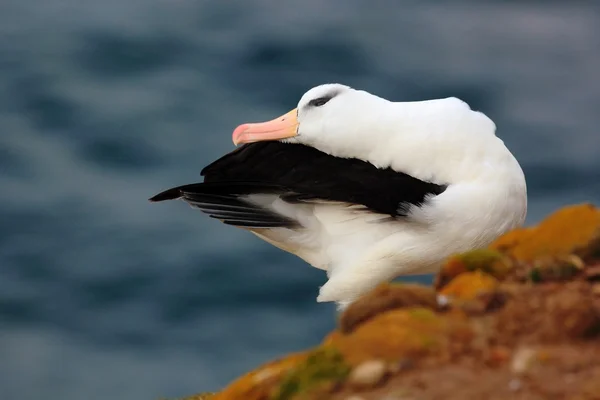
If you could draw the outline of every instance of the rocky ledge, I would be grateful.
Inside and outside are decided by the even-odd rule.
[[[384,284],[355,302],[339,318],[337,329],[328,335],[318,347],[271,362],[241,377],[217,394],[200,394],[188,399],[235,400],[338,399],[343,400],[507,399],[600,399],[600,210],[588,204],[563,208],[536,226],[515,230],[500,238],[487,249],[481,249],[449,258],[437,276],[433,287],[408,284]]]

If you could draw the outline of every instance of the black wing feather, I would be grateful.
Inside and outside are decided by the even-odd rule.
[[[254,228],[261,227],[294,227],[296,222],[247,201],[244,197],[253,194],[275,194],[290,203],[313,201],[331,201],[362,205],[371,211],[396,217],[406,216],[411,205],[421,206],[432,195],[437,195],[446,190],[447,186],[424,181],[389,168],[381,169],[361,160],[334,157],[308,146],[275,142],[258,142],[242,146],[220,158],[204,168],[201,172],[205,182],[187,185],[165,191],[153,197],[150,201],[160,201],[181,198],[213,217],[229,224]]]
[[[266,193],[265,187],[251,183],[247,184],[239,183],[230,185],[218,182],[216,183],[199,183],[173,188],[158,194],[150,199],[152,202],[181,198],[192,206],[199,209],[213,218],[218,219],[227,224],[249,228],[262,228],[285,227],[291,228],[297,226],[297,222],[247,201],[242,197],[255,193]],[[267,190],[273,191],[272,187]]]

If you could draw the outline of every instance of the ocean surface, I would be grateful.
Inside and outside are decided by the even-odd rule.
[[[395,100],[419,100],[457,95],[496,121],[499,135],[520,161],[528,179],[530,225],[556,208],[573,202],[600,202],[600,3],[592,1],[456,1],[452,2],[324,0],[285,1],[119,0],[1,0],[0,7],[0,398],[8,400],[123,400],[169,398],[218,389],[252,367],[283,354],[315,345],[334,325],[334,305],[315,303],[324,273],[242,231],[221,224],[179,202],[151,205],[146,199],[167,187],[197,181],[201,168],[232,148],[231,131],[240,123],[272,118],[294,107],[305,90],[324,82],[340,82]]]

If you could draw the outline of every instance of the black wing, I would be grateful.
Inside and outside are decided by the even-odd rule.
[[[170,189],[149,199],[155,202],[180,198],[214,218],[218,219],[227,224],[248,228],[254,228],[293,227],[297,226],[297,222],[281,215],[244,200],[245,196],[252,194],[265,194],[271,192],[275,194],[280,192],[281,188],[269,188],[264,185],[259,185],[252,183],[238,183],[220,182],[208,183],[204,182],[186,185]]]
[[[258,142],[245,145],[220,158],[203,169],[204,182],[173,188],[154,196],[150,201],[160,201],[181,198],[212,216],[230,224],[257,228],[262,227],[293,226],[295,222],[247,201],[244,197],[253,194],[276,194],[288,202],[331,201],[362,205],[371,211],[396,217],[405,216],[409,205],[421,206],[428,195],[437,195],[443,192],[447,186],[423,181],[406,174],[389,169],[380,169],[369,163],[360,160],[334,157],[308,146],[275,142]]]

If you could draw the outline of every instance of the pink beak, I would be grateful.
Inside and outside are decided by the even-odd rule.
[[[238,126],[234,131],[232,135],[232,140],[235,145],[263,141],[273,141],[297,136],[298,126],[297,113],[297,109],[293,109],[287,113],[270,121],[258,123],[248,123]]]

